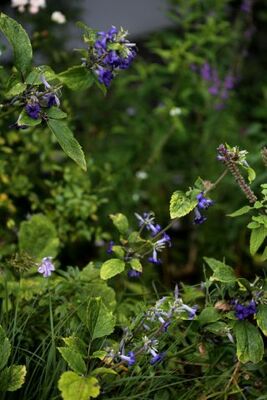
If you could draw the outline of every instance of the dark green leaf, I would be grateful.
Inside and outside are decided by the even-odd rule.
[[[246,363],[250,361],[254,363],[257,363],[262,360],[264,352],[264,345],[262,337],[258,329],[248,321],[237,321],[234,325],[234,333],[236,337],[237,347],[237,357],[242,363]]]
[[[87,168],[85,159],[84,154],[80,145],[74,137],[72,132],[69,128],[66,122],[60,120],[50,119],[47,123],[49,128],[56,137],[64,152],[79,165],[85,172]]]
[[[88,88],[93,84],[94,80],[94,78],[92,72],[88,70],[85,66],[74,66],[63,72],[57,75],[60,81],[70,89],[79,91],[84,90]]]

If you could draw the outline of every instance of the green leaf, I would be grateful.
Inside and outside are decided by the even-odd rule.
[[[225,335],[228,330],[229,329],[227,324],[226,323],[222,321],[218,321],[210,324],[205,327],[205,330],[217,335]]]
[[[198,318],[200,324],[203,325],[212,323],[217,321],[220,319],[220,315],[218,311],[213,307],[205,307],[207,308],[203,309]]]
[[[115,255],[117,257],[121,259],[123,259],[125,254],[125,251],[123,247],[122,246],[114,245],[112,247],[112,251]]]
[[[236,217],[240,216],[249,212],[253,207],[247,206],[245,206],[241,208],[230,214],[227,214],[227,216],[232,217]]]
[[[19,236],[19,248],[21,252],[25,252],[34,257],[40,260],[44,257],[49,256],[54,257],[57,255],[59,246],[59,241],[56,230],[54,225],[49,218],[44,215],[40,214],[36,214],[27,221],[21,223],[18,236]]]
[[[256,176],[256,174],[254,170],[254,168],[253,170],[250,166],[248,169],[247,167],[248,179],[249,183],[251,183],[255,180]]]
[[[181,191],[177,191],[172,194],[170,204],[170,213],[171,219],[179,218],[184,216],[191,212],[195,207],[197,204],[197,199],[192,199],[187,196]]]
[[[64,400],[72,400],[76,399],[83,400],[88,400],[91,398],[96,398],[100,393],[100,388],[98,380],[94,377],[82,377],[71,371],[67,371],[62,374],[59,380],[58,385],[60,391]]]
[[[49,118],[54,119],[63,119],[67,117],[67,114],[57,107],[56,106],[50,107],[52,108],[47,109],[46,114]]]
[[[74,350],[79,353],[83,356],[86,357],[87,353],[87,348],[85,343],[79,338],[75,336],[68,336],[70,337],[62,338],[62,339],[67,346],[73,350]]]
[[[142,265],[139,260],[140,259],[134,258],[131,260],[130,261],[131,268],[139,272],[142,272],[143,270]]]
[[[32,49],[30,40],[26,32],[21,25],[14,20],[3,13],[0,13],[0,29],[12,46],[14,54],[14,63],[18,71],[22,72],[22,75],[26,75],[29,71],[31,67],[32,59]]]
[[[101,367],[99,368],[98,368],[92,371],[91,374],[93,376],[109,374],[113,375],[117,375],[118,373],[112,369],[110,368]]]
[[[94,78],[92,72],[88,70],[85,66],[74,66],[63,72],[57,75],[60,81],[70,89],[79,91],[84,90],[88,88],[93,84],[94,80]]]
[[[267,336],[267,305],[263,304],[261,304],[257,306],[257,312],[256,316],[257,324],[262,331],[265,336]]]
[[[8,90],[9,91],[5,93],[5,96],[7,99],[12,98],[20,94],[25,90],[27,86],[26,84],[21,82],[18,82]]]
[[[41,77],[43,74],[47,81],[55,80],[57,77],[56,73],[51,69],[51,67],[44,65],[42,65],[34,68],[27,77],[25,81],[28,85],[38,85],[42,84]]]
[[[74,137],[72,132],[64,121],[51,119],[47,123],[49,128],[56,137],[60,145],[65,153],[79,165],[82,169],[86,171],[87,169],[85,158],[84,154],[80,145]]]
[[[86,325],[90,333],[91,339],[94,340],[94,339],[106,336],[112,333],[114,329],[115,325],[115,318],[111,312],[107,308],[102,301],[101,298],[94,298],[90,300],[87,308]]]
[[[122,272],[125,268],[125,262],[119,259],[115,258],[108,260],[102,264],[100,272],[100,277],[105,280],[109,279]]]
[[[258,363],[262,360],[264,352],[264,345],[262,337],[258,329],[248,321],[237,321],[234,325],[233,329],[236,337],[237,349],[237,357],[242,363],[246,363],[250,361],[254,363]]]
[[[8,361],[11,351],[11,346],[8,338],[7,338],[5,333],[2,327],[0,326],[0,366],[0,370],[4,368]]]
[[[26,125],[30,127],[39,125],[42,121],[42,119],[41,118],[37,119],[34,119],[28,116],[25,110],[26,109],[23,109],[19,116],[18,120],[17,121],[18,126]]]
[[[209,278],[213,281],[219,281],[225,283],[232,283],[236,282],[236,277],[233,269],[229,266],[224,263],[212,258],[204,257],[205,262],[209,265],[213,272],[213,275]]]
[[[70,347],[57,347],[58,350],[61,354],[64,359],[67,363],[70,368],[79,374],[84,375],[85,375],[87,370],[86,365],[81,354],[76,350]]]
[[[26,366],[22,365],[13,365],[7,368],[6,368],[0,372],[0,391],[15,391],[20,388],[23,384],[25,380],[26,370]]]
[[[111,214],[110,217],[111,218],[113,223],[118,230],[121,234],[126,234],[129,228],[129,226],[127,218],[123,214],[119,213],[115,214]]]
[[[106,357],[107,353],[107,351],[99,350],[97,351],[95,351],[91,356],[91,358],[97,358],[101,360],[102,360]]]
[[[257,251],[264,241],[267,235],[267,229],[263,226],[262,225],[258,228],[254,229],[252,229],[250,237],[250,251],[251,255],[255,255]]]

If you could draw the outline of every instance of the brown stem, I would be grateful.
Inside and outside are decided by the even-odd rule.
[[[234,177],[239,186],[249,201],[249,202],[253,204],[257,201],[257,197],[256,196],[250,187],[245,181],[245,180],[241,174],[235,162],[230,159],[225,159],[225,163],[227,167]]]

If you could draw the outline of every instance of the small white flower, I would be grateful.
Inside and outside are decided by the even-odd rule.
[[[24,12],[25,10],[26,5],[27,7],[28,1],[29,0],[11,0],[11,7],[17,8],[15,7],[17,7],[19,12]]]
[[[147,172],[143,171],[137,171],[136,173],[136,177],[141,180],[144,180],[148,178],[148,176]]]
[[[182,109],[178,107],[174,107],[170,109],[169,114],[172,118],[173,117],[178,116],[182,114]]]
[[[55,22],[59,24],[64,24],[66,22],[66,18],[64,14],[60,11],[54,11],[51,16],[51,19],[54,23]]]

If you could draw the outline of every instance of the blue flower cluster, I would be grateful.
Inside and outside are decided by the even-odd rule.
[[[136,218],[138,219],[140,228],[142,229],[145,227],[151,234],[152,238],[156,237],[157,235],[161,235],[160,236],[157,241],[153,242],[152,246],[153,246],[152,254],[148,259],[148,261],[154,264],[159,265],[161,264],[161,260],[158,257],[158,252],[160,252],[168,245],[170,248],[171,244],[171,239],[169,235],[165,232],[160,233],[162,229],[162,228],[159,224],[155,224],[154,221],[154,215],[151,213],[144,213],[142,216],[136,213],[135,214]]]
[[[200,224],[204,223],[207,219],[207,217],[203,216],[201,213],[202,210],[206,210],[207,209],[215,203],[212,200],[208,199],[205,197],[203,191],[196,196],[198,203],[194,210],[195,215],[194,219],[194,223],[196,224]]]
[[[245,305],[241,304],[236,300],[235,299],[234,304],[235,315],[239,320],[243,320],[247,318],[248,318],[253,315],[257,312],[257,309],[255,301],[253,300],[250,301],[249,304]]]
[[[29,97],[27,98],[25,108],[27,115],[31,118],[37,120],[41,115],[42,108],[50,108],[53,106],[59,106],[60,104],[59,98],[51,86],[46,80],[44,76],[42,74],[41,79],[42,82],[45,87],[45,92],[36,92]]]
[[[121,28],[118,32],[118,29],[113,25],[110,30],[106,32],[98,32],[96,38],[93,51],[94,51],[94,58],[96,61],[93,67],[93,69],[98,78],[98,81],[108,87],[109,87],[116,71],[126,69],[130,66],[137,53],[135,44],[129,42],[126,38],[127,34],[128,33]]]

